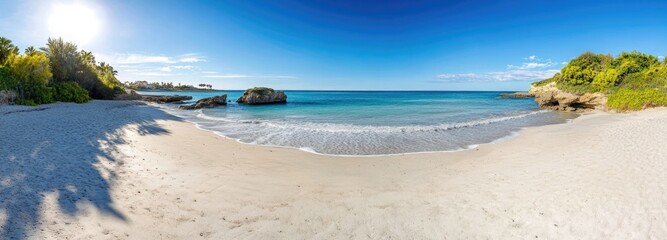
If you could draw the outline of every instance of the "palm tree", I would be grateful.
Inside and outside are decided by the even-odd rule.
[[[92,52],[89,52],[82,50],[80,53],[81,60],[85,63],[91,65],[95,65],[96,63],[96,61],[94,55],[93,56]]]
[[[0,64],[4,63],[5,60],[12,54],[19,54],[19,48],[12,44],[12,41],[6,38],[2,37],[0,37]]]
[[[113,75],[114,76],[115,76],[119,73],[115,70],[114,70],[112,66],[104,62],[101,62],[98,68],[101,71],[105,73],[109,73]]]
[[[36,54],[39,53],[37,49],[32,46],[31,46],[27,48],[26,48],[24,52],[26,55],[30,55],[31,56]]]
[[[77,49],[77,45],[70,42],[65,42],[62,38],[54,39],[49,38],[45,47],[40,48],[49,58],[54,81],[59,82],[72,81],[76,79],[76,74],[81,66],[81,59]]]

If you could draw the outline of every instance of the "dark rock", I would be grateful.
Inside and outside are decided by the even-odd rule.
[[[142,100],[144,101],[160,103],[170,103],[182,101],[187,100],[191,100],[192,96],[169,95],[142,95]]]
[[[116,95],[114,98],[114,100],[142,100],[142,95],[137,94],[136,91],[132,90],[127,90],[126,88],[126,91],[127,93]]]
[[[16,92],[9,90],[0,90],[0,105],[7,104],[13,104],[15,101],[17,97],[17,96]]]
[[[205,108],[212,108],[217,106],[226,105],[227,103],[227,96],[225,93],[224,95],[205,98],[199,100],[195,103],[196,104],[179,106],[178,109],[183,110],[191,110]]]
[[[257,87],[250,89],[246,90],[243,95],[237,99],[237,103],[250,104],[248,105],[266,104],[285,103],[287,102],[287,98],[286,94],[282,91],[276,91],[270,88],[262,88]]]
[[[499,95],[500,98],[517,99],[529,98],[533,98],[534,96],[531,94],[527,92],[517,92],[513,93],[504,93]]]

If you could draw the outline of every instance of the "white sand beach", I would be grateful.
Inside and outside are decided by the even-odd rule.
[[[95,101],[85,104],[56,103],[36,107],[0,106],[0,239],[368,239],[666,239],[667,232],[667,109],[654,109],[626,114],[592,113],[574,119],[571,123],[530,128],[511,139],[465,151],[449,153],[427,153],[371,157],[341,157],[317,155],[299,150],[243,144],[197,128],[154,107],[136,102],[112,101]]]

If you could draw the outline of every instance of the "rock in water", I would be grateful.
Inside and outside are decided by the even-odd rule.
[[[516,92],[514,93],[504,93],[499,95],[500,98],[521,99],[524,98],[530,98],[534,97],[533,95],[527,92]]]
[[[199,100],[195,103],[196,104],[179,106],[178,109],[181,110],[189,110],[205,108],[212,108],[217,106],[226,105],[227,103],[227,96],[225,93],[224,95],[205,98]]]
[[[191,100],[192,96],[169,95],[142,95],[142,100],[144,101],[160,103],[170,103],[182,101],[187,100]]]
[[[264,104],[287,103],[287,98],[286,94],[282,91],[276,91],[270,88],[257,87],[246,90],[243,95],[237,99],[237,103],[249,104],[251,105]]]

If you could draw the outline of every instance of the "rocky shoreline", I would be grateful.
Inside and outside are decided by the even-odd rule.
[[[184,103],[184,101],[188,100],[192,100],[192,96],[171,95],[141,95],[141,100],[149,102],[162,103]]]
[[[243,95],[236,100],[237,103],[242,104],[255,105],[285,103],[287,102],[287,95],[282,91],[276,91],[270,88],[256,87],[245,91]],[[161,104],[166,103],[185,104],[185,100],[192,100],[192,96],[168,95],[140,95],[133,91],[131,93],[121,97],[118,99],[127,100],[140,100],[148,102],[152,102]],[[228,101],[227,98],[227,94],[223,94],[223,95],[211,97],[203,98],[193,104],[187,105],[182,105],[177,108],[180,110],[192,110],[206,108],[211,108],[219,106],[226,106]]]
[[[195,104],[187,105],[183,105],[178,107],[179,110],[192,110],[206,108],[212,108],[218,106],[223,106],[227,104],[227,94],[223,95],[205,98],[198,100]]]
[[[594,93],[589,93],[579,94],[561,90],[556,87],[554,82],[541,86],[531,86],[529,92],[534,98],[538,105],[543,109],[547,109],[561,111],[579,112],[591,110],[605,110],[609,108],[606,106],[607,100],[607,95],[598,92]]]
[[[528,92],[516,92],[512,93],[504,93],[499,95],[500,98],[507,99],[518,99],[533,98],[534,96],[534,95]]]

